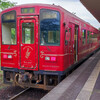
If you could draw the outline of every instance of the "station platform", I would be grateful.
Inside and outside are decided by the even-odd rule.
[[[43,100],[100,100],[100,51],[98,51],[82,64],[74,71],[60,83],[54,88],[46,95],[42,98],[40,99]]]

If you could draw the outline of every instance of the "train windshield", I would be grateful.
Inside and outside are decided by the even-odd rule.
[[[16,12],[14,11],[10,11],[12,12],[8,12],[2,15],[2,44],[16,44]]]
[[[40,12],[40,44],[43,45],[60,45],[60,16],[59,12],[53,10],[41,9]]]

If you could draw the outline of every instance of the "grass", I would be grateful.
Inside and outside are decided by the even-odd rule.
[[[0,89],[4,88],[5,86],[3,83],[3,71],[1,69],[1,53],[0,54]],[[1,51],[1,48],[0,50]]]
[[[3,70],[2,72],[0,68],[0,89],[2,89],[8,86],[10,85],[8,85],[3,83]]]
[[[0,90],[2,88],[3,80],[3,71],[1,71],[1,65],[0,68]]]
[[[0,75],[3,74],[3,71],[1,71],[1,66],[0,68]]]
[[[8,85],[7,85],[3,83],[3,71],[1,70],[1,66],[0,66],[0,89],[2,89],[8,86]],[[1,64],[0,64],[1,65]]]
[[[1,53],[0,54],[0,89],[2,89],[8,86],[10,86],[5,84],[3,82],[3,71],[1,69]],[[0,47],[0,53],[1,51],[1,49]]]
[[[0,68],[0,89],[3,88],[3,73]]]

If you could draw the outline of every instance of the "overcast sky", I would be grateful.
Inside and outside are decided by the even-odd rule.
[[[16,4],[18,5],[23,4],[34,3],[38,3],[53,4],[54,3],[56,5],[60,5],[61,6],[70,12],[75,13],[77,14],[75,15],[86,21],[87,22],[88,22],[95,27],[98,28],[100,27],[100,23],[94,18],[92,14],[88,11],[87,10],[81,3],[79,0],[8,0],[10,1],[18,3]]]

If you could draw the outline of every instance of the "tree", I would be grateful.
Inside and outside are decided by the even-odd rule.
[[[3,10],[7,8],[9,8],[16,5],[16,3],[15,2],[11,2],[6,0],[0,0],[0,9]]]

